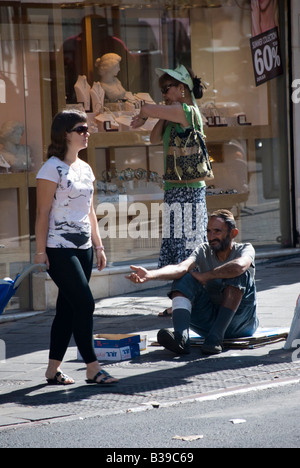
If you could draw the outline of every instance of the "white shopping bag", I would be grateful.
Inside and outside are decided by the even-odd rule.
[[[286,350],[297,348],[299,343],[300,337],[300,295],[297,300],[293,319],[288,337],[284,347],[285,351]]]

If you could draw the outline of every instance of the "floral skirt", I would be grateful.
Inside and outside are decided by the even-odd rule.
[[[163,231],[162,242],[158,266],[160,268],[167,265],[180,263],[189,257],[198,246],[200,244],[207,241],[207,224],[206,187],[197,188],[182,187],[178,188],[174,188],[165,191],[164,200],[164,208]]]

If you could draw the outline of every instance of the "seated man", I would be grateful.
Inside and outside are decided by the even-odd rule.
[[[208,242],[200,245],[188,259],[177,265],[169,265],[157,270],[148,270],[142,267],[131,266],[133,272],[126,277],[135,283],[142,283],[152,280],[174,280],[169,295],[172,301],[174,332],[166,329],[159,330],[157,338],[160,345],[178,354],[186,354],[190,353],[189,328],[206,339],[201,349],[203,354],[218,354],[222,352],[223,338],[234,338],[250,336],[255,332],[258,326],[258,321],[256,315],[256,306],[255,267],[254,263],[255,253],[253,246],[248,243],[242,245],[233,241],[239,233],[232,213],[226,210],[219,210],[212,213],[208,222],[207,233]]]

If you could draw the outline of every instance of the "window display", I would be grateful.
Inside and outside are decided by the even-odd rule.
[[[100,78],[100,84],[105,92],[105,96],[107,100],[112,102],[120,100],[125,99],[126,92],[117,76],[120,70],[120,65],[121,57],[116,54],[112,53],[106,53],[101,58],[97,58],[95,65],[98,71]]]
[[[103,0],[103,2],[26,3],[15,1],[0,6],[0,205],[2,217],[0,228],[0,276],[14,276],[21,264],[29,262],[34,251],[35,175],[45,159],[44,150],[48,145],[51,120],[56,113],[66,107],[75,107],[87,111],[90,136],[88,150],[81,156],[91,164],[96,177],[95,207],[102,227],[110,264],[130,263],[136,259],[156,262],[159,254],[162,228],[163,177],[164,171],[163,146],[150,144],[150,133],[157,120],[149,118],[137,131],[130,127],[131,121],[144,103],[161,103],[163,99],[158,84],[156,68],[173,69],[181,65],[191,68],[207,84],[203,99],[197,101],[203,118],[206,143],[213,166],[214,179],[206,182],[206,196],[208,212],[220,208],[233,209],[240,231],[239,240],[251,242],[258,249],[293,246],[291,214],[288,128],[285,73],[256,87],[250,44],[251,35],[259,33],[253,26],[251,0],[218,2],[217,8],[210,2],[202,0],[193,4],[183,1],[167,1],[131,4]],[[287,43],[285,3],[274,0],[273,5],[280,38],[283,70]]]
[[[173,11],[151,8],[142,11],[138,18],[135,9],[125,8],[117,18],[119,28],[114,29],[119,35],[109,34],[101,51],[99,29],[100,23],[108,33],[111,25],[115,24],[113,18],[99,14],[82,20],[86,37],[85,44],[92,45],[87,52],[87,68],[82,70],[98,84],[99,103],[93,106],[93,113],[90,117],[94,131],[91,137],[88,157],[95,170],[100,191],[97,200],[118,202],[118,196],[134,197],[135,201],[155,200],[159,192],[162,199],[163,191],[163,161],[158,162],[162,167],[156,172],[158,182],[155,187],[144,185],[142,190],[143,179],[136,178],[136,170],[141,169],[149,183],[149,171],[146,165],[130,165],[126,156],[129,151],[134,162],[142,160],[143,148],[135,143],[136,136],[130,127],[131,119],[143,102],[137,102],[137,95],[147,93],[149,101],[159,103],[161,99],[155,74],[155,68],[179,65],[183,62],[192,67],[197,75],[202,77],[207,86],[203,99],[198,102],[204,120],[206,140],[213,165],[214,179],[207,182],[207,202],[209,210],[223,206],[232,209],[238,216],[241,238],[245,238],[251,218],[248,213],[260,211],[259,204],[265,205],[268,214],[262,224],[273,225],[274,238],[270,239],[268,234],[261,234],[257,243],[263,246],[282,242],[281,228],[277,216],[273,217],[274,209],[284,217],[284,208],[280,206],[279,199],[272,198],[272,210],[268,198],[262,199],[261,192],[265,197],[264,180],[260,178],[260,165],[264,175],[267,158],[266,152],[261,162],[257,145],[261,145],[269,152],[266,138],[277,138],[279,125],[277,114],[273,112],[273,104],[280,82],[266,83],[258,89],[255,84],[249,38],[252,31],[252,21],[251,6],[245,3],[241,7],[230,3],[217,9],[196,7]],[[101,60],[113,57],[109,80],[114,83],[116,94],[109,94],[103,90],[105,85],[101,77]],[[174,40],[181,30],[187,44],[184,55],[176,57],[177,48],[167,40],[171,27]],[[144,37],[143,48],[138,53],[131,47],[138,36],[134,33],[147,23],[147,33]],[[156,122],[147,121],[141,130],[149,133]],[[115,138],[110,138],[106,146],[107,136],[98,137],[99,132],[111,133]],[[142,80],[145,74],[153,77],[152,82]],[[123,142],[121,137],[116,141],[116,133],[124,133]],[[283,242],[289,243],[289,234]],[[116,157],[120,150],[123,157]],[[281,138],[283,147],[287,143]],[[159,25],[164,14],[164,22]],[[159,160],[163,152],[161,146]]]
[[[91,87],[87,81],[87,79],[85,75],[79,75],[75,84],[74,87],[75,92],[77,100],[78,103],[82,103],[83,107],[85,111],[90,111],[90,97],[91,99],[90,93]]]

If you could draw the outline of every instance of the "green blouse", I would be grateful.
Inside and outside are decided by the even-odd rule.
[[[165,159],[168,152],[171,129],[175,124],[175,128],[178,133],[182,133],[185,129],[180,124],[176,123],[170,122],[167,126],[165,131],[163,135],[163,139],[164,153]],[[192,183],[180,184],[165,181],[164,189],[167,190],[174,188],[184,187],[195,188],[201,188],[206,186],[205,181],[201,181]],[[203,134],[203,125],[201,115],[198,107],[191,106],[184,103],[183,105],[183,109],[185,113],[187,120],[192,127],[192,107],[195,109],[200,123],[200,129]]]

